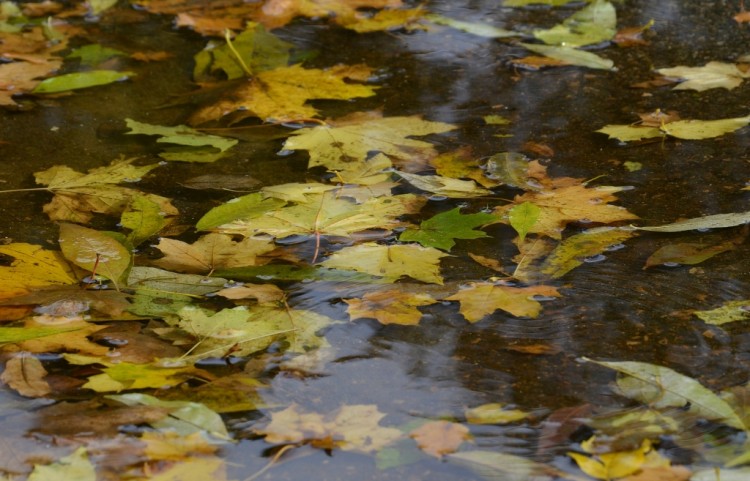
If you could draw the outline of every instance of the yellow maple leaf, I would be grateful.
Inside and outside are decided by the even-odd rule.
[[[448,255],[438,249],[421,247],[413,244],[403,245],[384,245],[373,243],[366,243],[342,249],[335,253],[320,265],[331,268],[357,271],[384,278],[390,281],[395,281],[404,275],[428,283],[443,284],[443,280],[439,273],[439,267],[440,259]]]
[[[219,119],[228,114],[239,111],[233,118],[234,122],[250,117],[258,117],[264,121],[280,123],[310,119],[317,116],[318,110],[306,103],[313,99],[346,100],[354,98],[374,96],[376,87],[350,83],[345,79],[357,79],[369,76],[370,71],[366,66],[355,70],[350,67],[340,69],[334,68],[325,70],[317,69],[306,69],[297,64],[257,73],[252,79],[243,81],[226,93],[225,97],[219,101],[202,107],[191,116],[190,123],[196,125]]]
[[[359,8],[396,8],[402,5],[401,0],[268,0],[263,6],[259,15],[255,17],[256,21],[264,24],[269,29],[284,26],[297,16],[303,16],[311,18],[326,17],[333,16],[337,22],[344,22],[354,17]]]
[[[540,285],[520,288],[489,283],[474,283],[469,287],[461,290],[452,296],[445,298],[445,300],[454,300],[460,302],[460,311],[469,322],[476,322],[499,309],[519,317],[537,317],[542,309],[540,302],[533,299],[535,295],[547,297],[559,297],[560,295],[555,287]]]
[[[71,331],[24,341],[17,344],[19,349],[33,353],[54,353],[61,352],[78,353],[98,357],[106,356],[109,351],[108,347],[92,342],[87,338],[94,333],[108,326],[102,325],[97,325],[83,321],[74,321],[63,324],[67,328],[76,329]],[[25,324],[26,327],[40,327],[44,325],[38,322],[28,320]]]
[[[263,239],[248,237],[236,243],[229,235],[212,233],[204,236],[191,244],[168,238],[162,238],[156,246],[165,256],[156,260],[152,264],[167,270],[189,273],[204,274],[222,268],[262,265],[263,264],[257,257],[273,250],[275,246],[270,239]]]
[[[218,446],[212,444],[199,432],[195,432],[185,436],[179,434],[173,431],[146,431],[141,435],[140,440],[146,444],[145,453],[149,460],[158,460],[162,461],[166,460],[177,461],[183,460],[189,456],[195,454],[206,455],[214,453],[218,450]]]
[[[558,239],[567,224],[572,222],[597,223],[610,223],[639,218],[624,208],[609,204],[617,199],[613,194],[626,189],[622,187],[606,186],[588,187],[579,180],[571,178],[551,179],[546,176],[546,170],[534,160],[530,165],[529,177],[539,182],[540,188],[515,197],[513,204],[498,207],[494,211],[502,216],[502,222],[508,223],[507,213],[515,206],[528,202],[540,208],[539,215],[535,223],[528,228],[528,233],[534,233]]]
[[[0,247],[0,254],[13,260],[0,267],[0,299],[18,296],[26,293],[31,289],[54,285],[67,285],[76,283],[77,279],[72,269],[60,252],[45,250],[40,246],[23,243],[8,244]]]
[[[436,303],[437,301],[427,294],[418,294],[405,292],[397,290],[385,290],[365,294],[362,299],[344,299],[348,306],[347,311],[351,319],[366,318],[373,318],[384,324],[417,325],[423,314],[416,308]]]
[[[646,454],[651,450],[651,442],[646,438],[638,449],[631,451],[622,451],[599,454],[588,456],[580,453],[570,452],[567,454],[574,459],[583,472],[595,478],[608,481],[612,479],[625,477],[633,474],[639,471],[647,460]],[[591,451],[591,443],[594,438],[591,438],[582,444],[582,449],[588,452]]]
[[[354,17],[335,19],[338,24],[348,29],[361,33],[402,29],[409,31],[418,30],[426,30],[427,26],[418,22],[425,16],[425,10],[420,7],[410,9],[389,9],[379,11],[373,15],[366,15],[359,13],[355,14]]]

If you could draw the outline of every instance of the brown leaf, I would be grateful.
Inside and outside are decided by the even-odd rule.
[[[636,474],[624,478],[620,478],[620,481],[686,481],[691,478],[692,472],[684,466],[661,466],[657,467],[644,467]]]
[[[303,16],[312,18],[323,17],[321,18],[332,17],[338,21],[347,20],[355,16],[357,9],[362,8],[396,8],[401,6],[401,0],[267,0],[255,20],[263,24],[269,29],[284,26],[297,16]]]
[[[171,53],[164,51],[149,51],[145,52],[135,52],[130,55],[132,59],[143,62],[162,61],[172,57],[173,56]]]
[[[586,419],[592,414],[593,410],[592,406],[588,404],[583,405],[561,408],[555,411],[546,418],[541,425],[541,431],[537,451],[540,456],[544,457],[551,451],[557,449],[559,446],[568,444],[570,436],[577,430],[586,423]]]
[[[84,289],[76,285],[65,285],[63,286],[53,286],[36,289],[25,295],[0,301],[0,305],[11,305],[15,306],[28,305],[37,305],[35,312],[42,314],[47,314],[59,316],[75,316],[92,308],[99,312],[115,317],[121,316],[130,305],[127,294],[113,290],[106,290]]]
[[[254,299],[260,304],[282,301],[285,297],[284,291],[277,286],[272,284],[246,284],[236,287],[232,287],[220,290],[213,294],[234,300],[247,299]]]
[[[470,439],[469,429],[464,425],[447,421],[431,421],[412,431],[410,435],[417,443],[420,449],[433,456],[440,458],[444,455],[455,452],[463,441]]]
[[[416,308],[436,303],[437,301],[427,294],[415,294],[394,290],[386,290],[365,294],[362,299],[344,299],[349,306],[347,310],[352,320],[360,318],[375,318],[382,324],[417,325],[423,314]]]
[[[88,336],[106,327],[93,324],[82,321],[67,322],[63,326],[72,328],[77,327],[80,329],[53,335],[21,342],[17,344],[20,349],[34,353],[51,353],[62,352],[86,354],[97,357],[104,356],[109,352],[109,348],[89,341]],[[36,327],[50,327],[38,322],[29,322],[25,325]]]
[[[655,266],[669,264],[677,264],[694,265],[702,262],[721,253],[736,249],[738,244],[735,240],[732,240],[713,245],[700,243],[682,243],[665,245],[652,254],[647,260],[643,268],[644,269]]]
[[[649,27],[627,27],[619,30],[615,35],[613,39],[614,43],[621,47],[628,47],[638,45],[648,45],[649,43],[647,40],[643,39],[643,33]]]
[[[493,313],[497,310],[502,310],[518,317],[537,317],[542,309],[540,302],[533,299],[535,295],[547,297],[559,297],[560,295],[555,287],[540,285],[520,288],[489,283],[472,283],[469,287],[462,289],[457,293],[443,300],[460,301],[460,311],[469,322],[476,322]]]
[[[743,10],[734,16],[733,18],[736,22],[741,23],[746,23],[750,22],[750,11],[745,11]]]
[[[174,239],[162,238],[156,247],[165,255],[152,263],[162,268],[179,272],[201,274],[205,274],[217,269],[261,265],[266,263],[258,257],[273,250],[275,246],[272,240],[248,237],[238,242],[234,241],[230,235],[212,233],[205,235],[192,244],[188,244]]]
[[[511,60],[512,65],[530,70],[539,70],[546,67],[554,67],[567,65],[566,62],[549,57],[541,56],[529,56]]]
[[[115,347],[114,351],[118,361],[139,364],[146,364],[161,358],[168,358],[177,357],[183,354],[183,350],[158,338],[140,333],[141,325],[136,322],[121,322],[106,327],[88,336],[92,341]]]
[[[63,402],[37,411],[38,417],[38,431],[56,435],[111,435],[116,434],[121,426],[132,424],[146,424],[156,422],[167,416],[171,409],[149,406],[136,406],[106,407],[97,401],[86,401],[81,403],[73,403]]]
[[[38,359],[25,353],[20,353],[8,361],[0,378],[4,382],[23,396],[32,398],[43,397],[50,393],[51,389],[45,378],[47,372]]]
[[[672,110],[668,111],[663,111],[660,109],[647,113],[641,113],[637,115],[642,119],[640,125],[647,127],[654,127],[659,128],[663,126],[664,124],[674,122],[680,120],[678,112]]]

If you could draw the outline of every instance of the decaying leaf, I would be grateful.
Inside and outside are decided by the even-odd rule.
[[[9,360],[7,362],[0,378],[3,382],[23,396],[35,398],[45,396],[51,392],[50,384],[43,378],[48,374],[40,361],[36,357],[30,356],[24,353],[19,353]]]
[[[360,299],[344,299],[348,306],[347,312],[352,320],[360,318],[374,318],[382,324],[416,325],[420,320],[423,314],[417,308],[438,302],[427,294],[416,294],[393,290],[384,290],[366,294]]]
[[[382,245],[374,243],[366,243],[345,248],[335,253],[322,263],[323,267],[346,270],[352,270],[382,277],[392,282],[396,281],[404,275],[427,283],[442,284],[443,280],[439,273],[439,263],[441,258],[448,255],[436,249],[412,245]]]
[[[423,136],[447,132],[457,127],[446,123],[426,121],[416,116],[406,117],[382,117],[378,114],[359,114],[340,119],[328,125],[295,130],[284,145],[285,150],[307,150],[310,154],[309,167],[323,166],[332,171],[348,170],[352,164],[366,160],[370,152],[380,152],[388,156],[395,163],[414,162],[416,157],[425,161],[436,156],[433,145],[427,142],[409,138],[416,136]]]
[[[730,240],[716,244],[694,243],[685,243],[669,244],[661,247],[647,259],[643,269],[655,266],[669,264],[676,264],[693,265],[701,263],[719,254],[733,250],[737,248],[738,244],[737,240]]]
[[[520,288],[489,283],[473,283],[469,286],[444,300],[460,301],[460,311],[468,321],[474,323],[499,309],[518,317],[536,317],[541,313],[542,307],[539,301],[534,299],[534,296],[549,297],[559,297],[560,295],[556,288],[549,286],[533,286]]]
[[[555,65],[561,65],[580,66],[595,69],[612,70],[614,66],[614,62],[587,51],[581,50],[566,46],[557,46],[522,43],[521,45],[525,48],[539,54],[552,59],[558,63]]]
[[[446,454],[454,453],[463,442],[471,438],[468,428],[461,424],[447,421],[429,421],[408,434],[415,440],[420,449],[429,454],[438,458],[442,458]]]
[[[335,411],[325,414],[303,412],[296,403],[284,410],[272,413],[270,421],[266,427],[254,429],[259,434],[265,435],[266,442],[274,444],[296,444],[309,443],[314,446],[330,449],[337,448],[347,451],[368,453],[377,451],[405,435],[400,430],[381,426],[379,421],[386,415],[379,412],[375,405],[345,405]]]

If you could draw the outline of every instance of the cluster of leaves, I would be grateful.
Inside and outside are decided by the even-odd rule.
[[[742,225],[750,220],[748,213],[714,215],[655,227],[621,227],[637,217],[614,203],[623,187],[595,185],[577,178],[549,176],[544,163],[505,151],[482,163],[467,148],[441,152],[425,137],[446,134],[458,126],[413,116],[385,116],[380,112],[358,112],[325,121],[311,99],[348,100],[378,95],[370,66],[352,64],[309,69],[291,45],[268,32],[299,17],[322,18],[357,32],[444,26],[494,38],[531,37],[543,43],[519,44],[545,58],[523,58],[515,63],[530,67],[570,65],[611,70],[614,63],[580,48],[617,41],[615,5],[605,0],[594,0],[554,27],[519,33],[430,14],[423,8],[405,9],[399,0],[220,2],[194,7],[191,2],[134,1],[151,12],[177,14],[177,23],[214,38],[195,58],[194,78],[208,98],[190,116],[188,125],[160,126],[125,118],[129,135],[157,136],[156,142],[171,145],[158,155],[167,161],[215,162],[238,142],[200,131],[205,122],[238,123],[250,118],[268,123],[308,122],[308,126],[288,132],[282,149],[309,153],[309,168],[327,171],[330,181],[270,185],[212,208],[194,226],[199,236],[186,243],[176,220],[181,214],[168,198],[136,189],[133,184],[163,165],[122,158],[83,174],[65,165],[35,173],[36,182],[53,197],[43,211],[60,226],[59,251],[19,242],[1,246],[0,297],[7,326],[0,328],[0,342],[8,360],[1,380],[23,397],[62,399],[86,391],[92,400],[42,408],[43,432],[67,437],[78,448],[53,463],[22,466],[31,479],[96,479],[90,456],[115,458],[117,442],[129,446],[129,456],[98,467],[140,479],[225,479],[225,466],[216,451],[232,438],[219,414],[263,409],[262,384],[250,371],[221,377],[198,366],[205,358],[274,359],[286,368],[305,371],[334,355],[324,329],[342,321],[287,303],[284,281],[342,281],[362,287],[337,295],[352,321],[368,317],[384,324],[418,325],[429,305],[455,302],[468,323],[500,314],[532,319],[542,312],[542,302],[563,296],[552,281],[642,232],[677,232]],[[654,446],[660,436],[687,434],[701,418],[744,432],[748,430],[744,387],[717,394],[676,371],[644,363],[591,361],[621,373],[618,391],[649,408],[585,419],[598,433],[568,455],[587,475],[604,480],[688,479],[690,471],[674,465]],[[375,453],[382,468],[405,463],[402,448],[468,466],[494,478],[549,480],[577,475],[511,455],[470,448],[470,425],[518,423],[532,414],[493,403],[466,410],[464,418],[393,427],[380,424],[385,415],[375,405],[346,405],[327,413],[309,412],[297,404],[275,409],[251,430],[270,444]],[[96,68],[105,60],[126,54],[99,46],[76,49],[67,58],[80,59],[81,71],[36,81],[61,67],[67,39],[76,32],[63,24],[41,25],[11,3],[3,17],[5,50],[0,76],[16,83],[4,88],[0,103],[15,104],[18,93],[48,94],[105,84],[131,76],[130,72]],[[470,253],[471,259],[502,276],[486,281],[447,278],[441,264],[459,241],[489,237],[487,226],[502,224],[513,228],[518,255],[509,261]],[[660,118],[654,125],[606,127],[600,131],[624,141],[670,136],[689,140],[713,137],[744,127],[750,117],[704,122]],[[692,243],[665,246],[648,259],[645,267],[670,263],[696,264],[735,247],[742,239],[715,245]],[[747,77],[743,68],[712,65],[709,70],[663,69],[659,73],[691,82],[731,88]],[[464,214],[457,206],[414,224],[428,199],[480,199],[487,209]],[[714,325],[746,319],[748,301],[737,302],[695,315]],[[49,373],[37,355],[59,353],[74,374]],[[96,215],[116,219],[119,231],[101,231],[87,226]],[[158,235],[158,260],[134,254]],[[112,3],[93,2],[78,15],[102,14]],[[122,425],[149,425],[134,436],[116,433]],[[81,432],[116,439],[115,443],[88,443]],[[745,454],[726,459],[726,469],[750,462]],[[511,202],[498,199],[499,188],[517,191]],[[506,1],[506,6],[524,6],[528,1]],[[582,231],[578,224],[603,225]]]

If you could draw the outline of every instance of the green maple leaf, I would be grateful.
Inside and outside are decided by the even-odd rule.
[[[459,208],[455,208],[449,211],[438,214],[420,224],[419,229],[410,229],[403,232],[398,240],[417,242],[426,247],[433,247],[448,251],[455,245],[454,239],[474,239],[488,237],[486,233],[474,229],[478,227],[497,220],[496,216],[487,213],[461,214]]]

